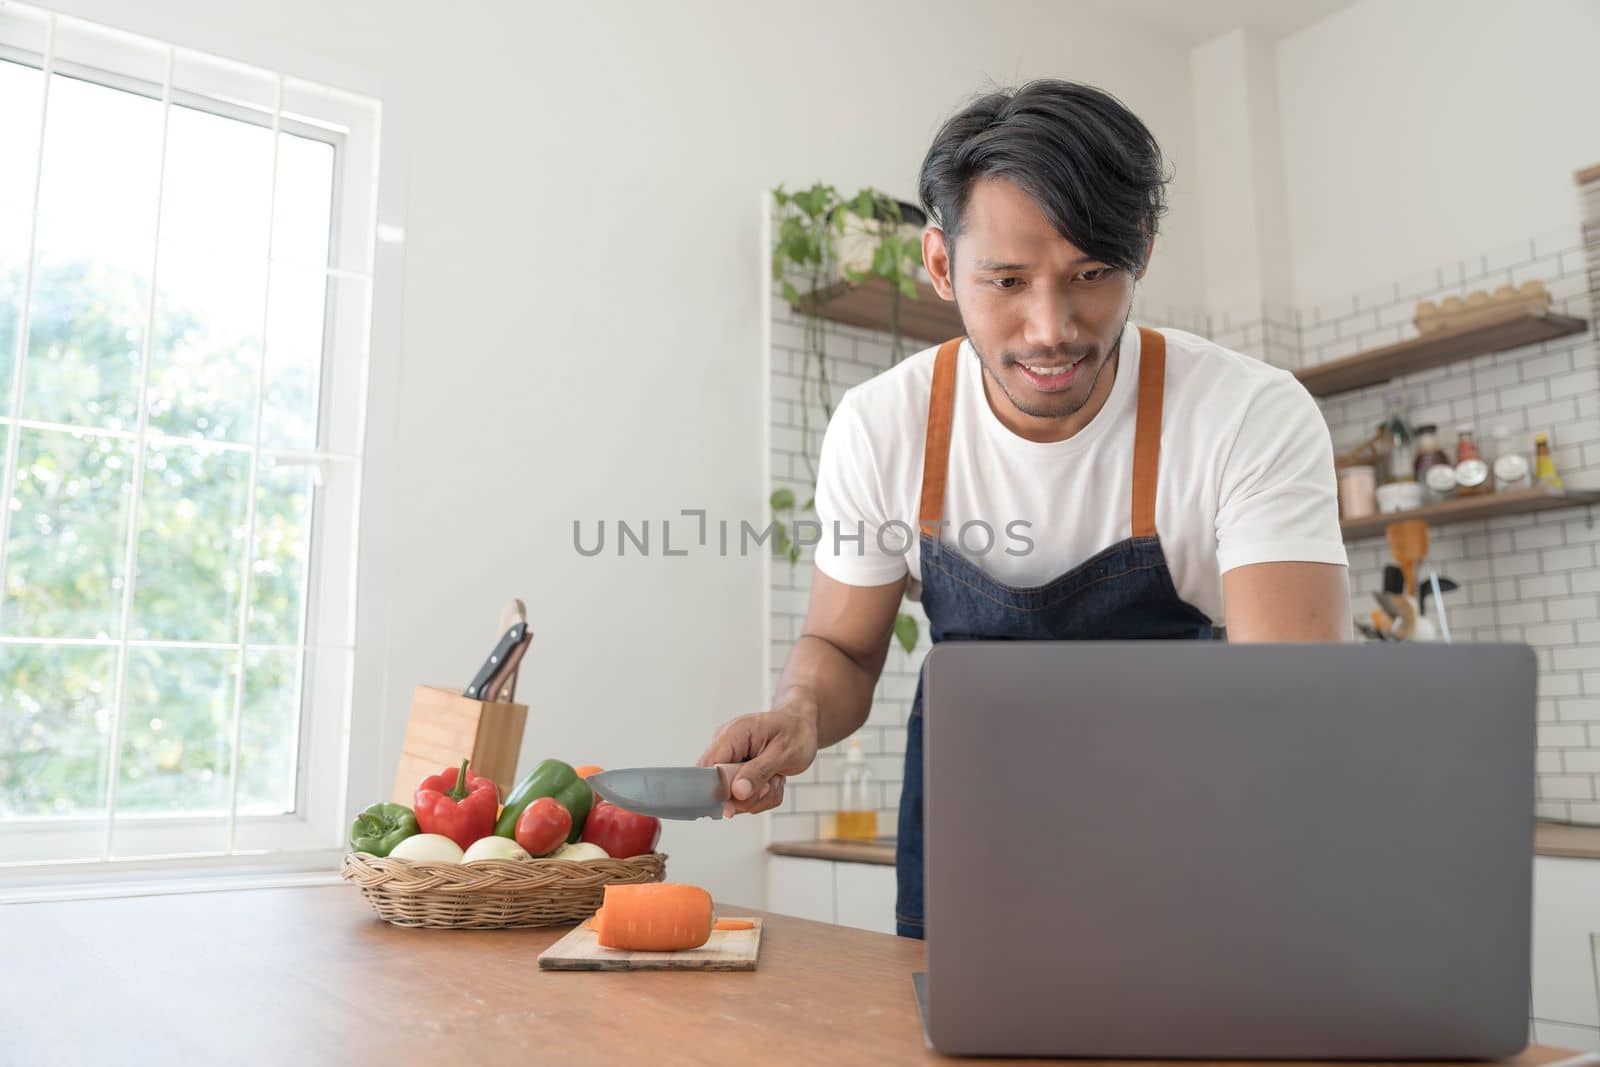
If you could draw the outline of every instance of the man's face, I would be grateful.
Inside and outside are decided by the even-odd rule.
[[[1135,277],[1078,249],[1057,232],[1031,197],[1008,179],[988,177],[973,186],[953,248],[938,229],[925,233],[924,254],[937,288],[955,299],[968,335],[990,381],[1023,418],[1019,420],[1029,430],[1053,438],[1052,426],[1066,427],[1093,396],[1102,401],[1114,372],[1101,376],[1111,362],[1130,310]],[[1086,422],[1098,408],[1098,403],[1083,416]]]

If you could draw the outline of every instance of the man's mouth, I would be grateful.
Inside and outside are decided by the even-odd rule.
[[[1068,388],[1075,382],[1088,358],[1084,356],[1075,361],[1068,362],[1052,361],[1018,361],[1017,364],[1023,375],[1034,388],[1046,392],[1055,392]]]

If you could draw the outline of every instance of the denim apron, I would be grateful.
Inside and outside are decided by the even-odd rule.
[[[1165,372],[1165,341],[1161,333],[1141,327],[1138,391],[1132,488],[1132,535],[1039,587],[1023,588],[1000,583],[967,558],[937,541],[944,500],[960,337],[944,343],[937,355],[931,391],[919,520],[923,606],[929,620],[931,640],[1062,640],[1203,639],[1211,637],[1211,619],[1178,595],[1163,553],[1154,521]],[[909,721],[897,840],[897,933],[921,939],[924,931],[923,734],[922,683],[920,678]]]

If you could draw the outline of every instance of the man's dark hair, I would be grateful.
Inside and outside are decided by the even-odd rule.
[[[932,143],[921,168],[919,193],[923,206],[953,244],[961,231],[961,218],[974,184],[982,178],[1005,178],[1014,182],[1037,203],[1056,230],[1076,247],[1111,266],[1135,272],[1144,265],[1145,250],[1165,210],[1166,163],[1149,129],[1115,97],[1094,87],[1045,78],[982,96],[945,122]]]

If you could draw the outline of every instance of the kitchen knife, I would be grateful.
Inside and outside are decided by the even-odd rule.
[[[486,699],[504,702],[514,702],[516,672],[517,668],[513,666],[510,671],[501,670],[491,682],[486,692]],[[512,597],[506,601],[500,616],[497,633],[502,633],[515,623],[527,621],[525,604],[521,599]],[[513,650],[511,657],[520,660],[520,654]]]
[[[531,631],[525,634],[523,640],[513,647],[485,687],[482,699],[490,701],[511,702],[514,695],[515,676],[533,635]]]
[[[586,780],[600,797],[628,811],[660,818],[690,820],[722,817],[724,805],[730,802],[732,783],[742,764],[719,764],[713,767],[641,768],[611,770],[593,774]],[[782,797],[783,776],[776,776],[771,787]]]
[[[476,699],[482,699],[487,689],[487,685],[513,648],[521,642],[527,630],[527,623],[519,622],[509,628],[463,692],[464,696]]]

